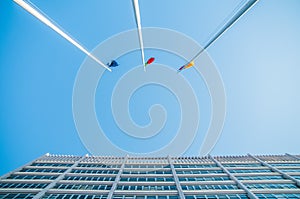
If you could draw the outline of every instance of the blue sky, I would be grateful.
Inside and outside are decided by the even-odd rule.
[[[229,30],[207,50],[219,71],[226,91],[227,105],[225,124],[220,138],[211,153],[215,155],[256,154],[266,154],[299,153],[300,97],[299,89],[300,81],[300,38],[299,10],[300,4],[299,0],[277,0],[271,1],[261,0]],[[0,175],[8,172],[45,153],[82,155],[88,152],[79,137],[74,123],[72,109],[72,95],[77,73],[86,56],[80,51],[13,2],[0,0],[0,77],[0,148]],[[32,0],[33,3],[90,50],[94,49],[97,45],[116,34],[136,28],[131,0],[89,1],[76,0],[52,1]],[[241,0],[229,0],[225,2],[214,0],[202,0],[179,1],[140,0],[140,8],[143,27],[158,27],[171,29],[183,33],[202,45]],[[174,118],[167,121],[166,134],[178,126],[178,122],[176,101],[170,93],[155,87],[145,87],[143,92],[136,92],[130,102],[130,108],[134,121],[141,125],[147,125],[149,118],[144,117],[147,107],[156,103],[162,103]],[[190,79],[192,86],[203,90],[200,95],[201,120],[204,124],[203,130],[208,127],[210,115],[209,104],[209,96],[202,81],[198,85],[193,78],[193,70],[185,70],[183,76]],[[155,55],[158,63],[169,64],[176,70],[184,61],[165,52],[146,50],[146,56]],[[203,136],[200,134],[188,154],[194,154]],[[121,62],[131,61],[139,53],[133,52],[126,57],[120,57]],[[116,68],[112,79],[116,79],[130,67],[120,67],[119,74]],[[112,88],[102,89],[100,85],[97,90],[96,99]],[[111,121],[105,124],[104,129],[117,129]],[[97,114],[101,120],[100,104],[96,104]],[[158,102],[152,94],[159,94],[162,101]],[[145,105],[137,103],[146,98]],[[106,76],[102,81],[110,84]],[[119,144],[126,148],[126,141]],[[164,145],[163,141],[159,144]]]

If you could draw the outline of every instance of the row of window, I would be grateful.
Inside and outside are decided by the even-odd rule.
[[[213,168],[218,166],[214,164],[174,164],[174,168]]]
[[[298,199],[300,198],[300,194],[256,194],[256,196],[260,199]]]
[[[226,184],[222,185],[182,185],[182,190],[217,190],[221,189],[226,190],[238,189],[238,187],[236,185],[232,184]]]
[[[137,171],[129,170],[125,171],[124,169],[123,174],[172,174],[172,171],[170,170],[156,170],[152,171],[142,170],[135,170]]]
[[[51,169],[35,168],[24,168],[19,172],[41,172],[56,173],[62,173],[66,171],[66,169]]]
[[[0,188],[21,188],[28,189],[26,188],[30,189],[28,188],[35,189],[41,189],[45,188],[48,184],[43,183],[43,184],[25,183],[0,183]]]
[[[246,187],[250,189],[297,189],[297,186],[293,184],[286,184],[282,183],[284,184],[246,184]]]
[[[242,164],[221,164],[225,167],[261,167],[264,165],[260,164],[253,163],[249,164],[244,164],[240,163]],[[300,163],[269,163],[271,166],[276,167],[300,167]],[[300,168],[296,168],[294,169],[298,169]]]
[[[179,181],[223,181],[230,180],[230,178],[226,176],[222,177],[193,177],[181,178],[180,176]]]
[[[188,199],[248,199],[247,195],[243,194],[228,194],[226,195],[186,195],[185,198]],[[113,195],[113,198],[116,199],[177,199],[180,197],[178,196],[137,196],[131,195],[133,196],[125,195]]]
[[[115,165],[114,163],[114,165],[110,164],[81,164],[83,163],[79,164],[78,163],[77,167],[84,167],[88,168],[92,167],[101,168],[119,168],[122,166],[119,164]]]
[[[270,169],[248,169],[244,168],[246,169],[229,169],[228,171],[231,173],[266,173],[270,173],[274,172]],[[197,174],[214,173],[223,173],[223,171],[221,170],[176,170],[176,173],[179,174]],[[293,169],[278,169],[281,171],[286,173],[287,172],[300,172],[300,169],[296,169],[297,168]]]
[[[285,172],[300,172],[300,169],[279,169],[280,171]]]
[[[58,189],[74,189],[95,190],[110,190],[111,186],[112,185],[98,184],[58,184],[53,188]],[[182,190],[193,190],[224,189],[226,190],[231,189],[239,189],[235,184],[213,184],[211,185],[182,185]],[[123,190],[176,190],[176,186],[160,185],[144,185],[146,186],[135,185],[131,186],[127,185],[119,185],[116,189]],[[297,186],[294,184],[282,183],[278,184],[272,183],[274,184],[263,183],[265,184],[245,184],[246,187],[250,189],[297,189]],[[32,189],[43,189],[49,184],[45,183],[0,183],[0,188],[18,188],[27,189],[31,188]]]
[[[149,178],[144,177],[138,178],[140,177],[121,177],[120,181],[125,182],[172,182],[174,181],[173,177],[147,177]],[[81,181],[114,181],[116,177],[96,177],[90,176],[92,177],[86,176],[66,176],[62,179],[64,180]],[[10,179],[28,179],[33,180],[31,179],[44,180],[42,179],[49,180],[53,180],[57,178],[57,176],[43,175],[12,175],[7,178]],[[230,180],[230,178],[226,176],[222,177],[188,177],[184,178],[180,177],[179,180],[180,181],[226,181]],[[285,179],[281,176],[237,176],[238,181],[239,180],[280,180]],[[300,180],[300,176],[292,176],[295,178]]]
[[[71,180],[92,181],[113,181],[116,179],[113,177],[98,177],[78,176],[67,176],[62,180]],[[10,179],[26,179],[35,180],[33,179],[42,180],[53,180],[57,178],[59,176],[43,175],[12,175],[7,178]],[[228,177],[188,177],[184,178],[180,177],[179,180],[182,181],[223,181],[230,180],[230,178]],[[280,180],[285,179],[281,176],[237,176],[236,178],[239,180]],[[121,181],[173,181],[173,177],[165,178],[167,177],[163,177],[149,178],[125,177],[120,180]],[[296,179],[300,179],[300,176],[291,176]]]
[[[147,190],[151,190],[155,191],[162,190],[177,190],[176,186],[174,185],[166,186],[168,185],[147,185],[141,186],[143,185],[138,185],[134,186],[136,185],[131,186],[125,185],[119,185],[118,187],[117,185],[117,190],[145,190],[143,191]]]
[[[172,174],[172,170],[136,170],[127,170],[123,171],[123,174]],[[31,168],[25,168],[20,171],[21,172],[36,172],[57,173],[62,173],[66,171],[66,169],[61,169]],[[223,173],[223,171],[221,170],[177,170],[176,173],[179,174],[200,174],[219,173]],[[105,174],[117,174],[119,170],[85,170],[75,169],[70,172],[72,173],[86,173]],[[267,172],[271,172],[273,171],[267,169],[251,170],[244,169],[242,170],[229,170],[229,172],[234,173],[258,173]],[[285,172],[300,172],[300,169],[283,169],[280,171]]]
[[[30,165],[33,166],[46,166],[61,167],[69,167],[73,165],[74,164],[62,163],[34,163]]]
[[[225,195],[199,195],[185,196],[186,199],[248,199],[247,195],[243,194],[227,194]],[[300,198],[300,194],[256,194],[256,196],[260,199],[298,199]]]
[[[89,195],[83,194],[85,195],[81,194],[46,194],[41,198],[44,199],[106,199],[107,197],[107,195]]]
[[[106,199],[108,195],[102,195],[70,194],[46,194],[41,198],[44,199]],[[227,194],[225,195],[186,195],[185,198],[188,199],[248,199],[247,195],[243,194]],[[177,199],[180,197],[178,196],[145,196],[125,195],[113,195],[113,199]],[[298,199],[300,198],[300,194],[256,194],[256,196],[260,199]],[[28,193],[0,193],[0,199],[32,199],[34,196],[34,194]]]
[[[300,180],[300,176],[291,176],[294,178]]]
[[[91,163],[80,163],[79,162],[78,167],[87,167],[108,168],[120,168],[122,164],[104,164],[99,163],[95,164]],[[175,169],[176,168],[208,168],[219,167],[215,164],[174,164]],[[125,168],[170,168],[170,164],[166,164],[164,165],[160,164],[155,165],[155,164],[151,165],[141,164],[136,164],[128,165],[130,164],[125,164]],[[221,164],[225,167],[260,167],[263,165],[259,163],[223,163],[225,164]],[[30,165],[33,166],[46,166],[69,167],[73,165],[74,164],[67,163],[63,163],[43,162],[37,162]],[[275,167],[286,166],[300,167],[300,163],[269,163],[270,165]]]
[[[62,180],[72,180],[76,181],[74,180],[87,181],[113,181],[116,179],[113,177],[97,177],[81,176],[67,176]]]
[[[58,189],[66,189],[87,190],[109,190],[111,189],[111,185],[102,185],[80,184],[58,184],[53,188]],[[139,185],[131,185],[133,186],[125,185],[119,185],[116,190],[177,190],[176,186],[174,185],[147,185],[143,186]],[[229,185],[182,185],[182,189],[185,190],[227,190],[238,189],[237,185],[231,184]],[[264,184],[259,184],[261,185],[247,186],[249,188],[259,188],[263,189],[276,188],[296,188],[296,186],[292,184],[288,185]],[[4,188],[45,188],[45,185],[41,184],[24,184],[20,185],[3,187]]]
[[[141,177],[143,178],[135,178],[129,177],[131,178],[126,177],[125,178],[121,178],[120,181],[135,181],[133,182],[141,181],[156,182],[167,182],[174,181],[172,177],[168,178],[160,177],[150,178],[152,177],[147,178]]]
[[[116,170],[83,170],[75,169],[70,172],[72,173],[79,173],[84,174],[82,173],[95,174],[116,174],[120,171]]]
[[[142,169],[149,168],[151,169],[156,168],[170,168],[170,165],[164,165],[160,164],[162,165],[157,165],[153,164],[153,165],[137,164],[132,164],[134,165],[125,165],[125,168],[144,168]]]
[[[270,165],[275,167],[286,166],[294,166],[297,167],[295,166],[300,167],[300,163],[269,163]]]
[[[227,195],[223,194],[225,195],[188,195],[184,197],[187,199],[248,199],[247,195],[243,194],[225,194]]]
[[[134,182],[142,181],[157,182],[155,181],[163,182],[174,181],[173,177],[147,177],[149,178],[143,177],[129,177],[125,176],[127,177],[121,177],[120,181],[136,181]],[[55,175],[21,175],[17,174],[17,175],[14,174],[10,176],[9,175],[8,179],[24,179],[35,180],[33,179],[42,180],[53,180],[57,178],[59,176]],[[104,177],[82,176],[65,176],[63,180],[70,180],[91,181],[114,181],[116,177]],[[225,181],[230,180],[230,178],[226,176],[222,177],[179,177],[179,181]],[[237,176],[235,177],[239,180],[280,180],[285,179],[281,176]],[[300,179],[300,176],[291,176],[296,179]]]
[[[128,195],[113,195],[113,199],[179,199],[179,196],[175,195],[171,196],[164,196],[160,195],[154,196],[156,195],[144,196]]]
[[[269,169],[244,169],[240,170],[240,169],[238,170],[227,170],[231,173],[260,173],[269,172],[273,172]]]
[[[118,159],[104,159],[100,160],[102,159],[96,160],[86,160],[85,158],[84,163],[90,164],[88,163],[93,164],[98,164],[98,163],[102,164],[115,165],[119,165],[123,164],[124,160],[122,159],[116,160]]]
[[[0,193],[0,199],[31,199],[33,198],[35,194],[27,193],[5,193],[7,194],[3,193]]]
[[[176,173],[179,174],[202,174],[217,173],[225,173],[221,170],[177,170]]]
[[[249,163],[247,164],[243,163],[245,164],[241,163],[235,163],[233,164],[222,164],[222,166],[227,167],[261,167],[262,165],[263,164],[255,163]]]
[[[204,161],[194,160],[184,159],[186,160],[182,159],[173,159],[173,163],[176,164],[198,164],[205,163],[212,164],[215,162],[209,161]]]
[[[235,177],[239,180],[280,180],[285,179],[281,176],[237,176]]]
[[[8,179],[38,179],[53,180],[57,178],[59,176],[55,175],[27,175],[13,174],[8,177]],[[116,179],[113,177],[100,177],[78,176],[67,176],[63,179],[66,180],[76,180],[97,181],[113,181]],[[226,176],[223,177],[179,177],[180,182],[181,181],[223,181],[230,180],[230,178]],[[155,177],[149,178],[141,177],[143,178],[133,177],[126,177],[128,176],[121,178],[121,181],[173,181],[173,177]],[[283,177],[278,175],[274,176],[273,175],[271,176],[237,176],[235,177],[239,180],[280,180],[284,179]],[[291,176],[296,179],[300,179],[300,176]]]
[[[97,184],[99,185],[87,184],[58,184],[54,186],[54,189],[73,189],[80,190],[78,189],[83,190],[109,190],[111,189],[111,185],[101,185]]]
[[[57,176],[47,175],[11,175],[7,178],[10,179],[31,179],[29,180],[33,179],[44,180],[42,179],[49,180],[53,180],[57,178],[59,176],[55,175]]]
[[[124,169],[123,174],[172,174],[172,170],[125,170]],[[177,175],[178,174],[200,174],[219,173],[225,173],[220,169],[217,170],[176,170]],[[103,174],[116,174],[120,171],[118,170],[88,170],[74,169],[70,172],[73,173],[84,173]],[[62,173],[66,171],[66,169],[57,169],[37,168],[24,168],[20,171],[23,172],[39,172],[58,173]],[[234,173],[252,173],[273,172],[269,169],[239,169],[235,170],[230,168],[229,172]],[[283,172],[300,172],[300,169],[279,169]]]

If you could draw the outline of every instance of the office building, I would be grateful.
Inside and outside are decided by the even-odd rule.
[[[5,175],[0,178],[0,198],[11,198],[74,199],[107,199],[111,198],[120,199],[175,199],[179,198],[196,199],[206,198],[211,199],[219,199],[232,198],[236,199],[257,198],[300,198],[300,155],[271,155],[255,156],[250,154],[243,156],[169,157],[135,157],[127,156],[123,157],[101,156],[76,156],[47,154]]]

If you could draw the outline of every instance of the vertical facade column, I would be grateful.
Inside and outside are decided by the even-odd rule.
[[[263,161],[257,157],[254,156],[250,154],[247,155],[249,156],[261,163],[264,166],[269,167],[272,171],[280,173],[283,177],[292,181],[295,183],[296,183],[297,186],[300,187],[300,181],[289,175],[283,172],[269,164]]]
[[[66,170],[66,171],[61,174],[53,181],[46,187],[42,190],[36,195],[32,198],[35,199],[39,199],[43,197],[46,193],[46,192],[54,187],[58,182],[64,178],[67,173],[71,172],[72,169],[77,166],[80,162],[86,158],[86,156],[84,156],[79,159],[80,160],[75,161],[73,165]]]
[[[244,190],[247,194],[250,199],[258,199],[258,197],[253,193],[243,184],[233,175],[217,160],[210,155],[209,154],[209,158],[217,164],[230,178],[232,180],[237,184],[239,188]]]
[[[120,181],[121,175],[122,174],[125,167],[126,161],[127,163],[128,156],[127,154],[124,158],[123,162],[117,175],[108,195],[107,199],[112,199],[114,191],[116,190],[117,186],[117,185]]]
[[[178,177],[176,173],[175,168],[173,164],[173,162],[170,156],[166,157],[168,158],[168,162],[169,162],[173,177],[176,184],[177,189],[180,199],[185,199],[184,192],[183,194],[182,188],[179,181]]]
[[[45,157],[49,155],[48,153],[46,154],[45,154],[34,160],[16,169],[0,177],[0,180],[5,179],[11,175],[12,174],[16,172],[18,172],[23,169],[23,168],[32,164],[36,161],[43,157]]]

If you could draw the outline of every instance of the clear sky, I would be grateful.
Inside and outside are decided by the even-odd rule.
[[[261,0],[229,30],[207,50],[222,78],[226,94],[226,116],[223,131],[211,154],[216,155],[268,154],[299,154],[300,126],[300,58],[299,54],[300,50],[300,0]],[[0,176],[46,153],[83,155],[89,152],[81,141],[74,122],[72,110],[72,101],[73,89],[77,74],[86,57],[83,53],[12,1],[0,1],[0,96]],[[131,0],[90,1],[76,0],[32,0],[32,2],[55,21],[88,49],[93,50],[102,42],[116,34],[136,28]],[[175,132],[179,125],[180,113],[176,99],[169,91],[157,85],[147,86],[134,93],[129,102],[129,107],[132,118],[139,126],[149,124],[148,110],[151,105],[159,103],[165,108],[168,114],[168,119],[160,134],[161,138],[155,141],[156,145],[143,146],[143,142],[136,143],[128,142],[117,134],[120,130],[116,125],[109,111],[110,100],[103,101],[103,96],[107,97],[114,87],[114,83],[140,61],[138,52],[134,51],[119,57],[120,66],[111,73],[106,72],[99,83],[95,97],[96,101],[95,107],[98,119],[108,137],[122,148],[136,152],[142,151],[146,152],[165,145],[168,137],[177,136],[169,132]],[[175,0],[140,0],[140,10],[143,27],[155,27],[171,29],[184,34],[203,46],[209,37],[238,4],[241,0],[220,1],[216,0],[191,0],[187,1]],[[192,87],[200,92],[196,93],[199,102],[200,116],[200,135],[196,136],[193,144],[186,154],[196,155],[211,117],[210,97],[203,81],[194,77],[195,69],[183,71],[182,77],[188,80]],[[182,59],[167,52],[150,49],[145,51],[146,57],[155,56],[157,64],[164,64],[176,69],[185,62]]]

